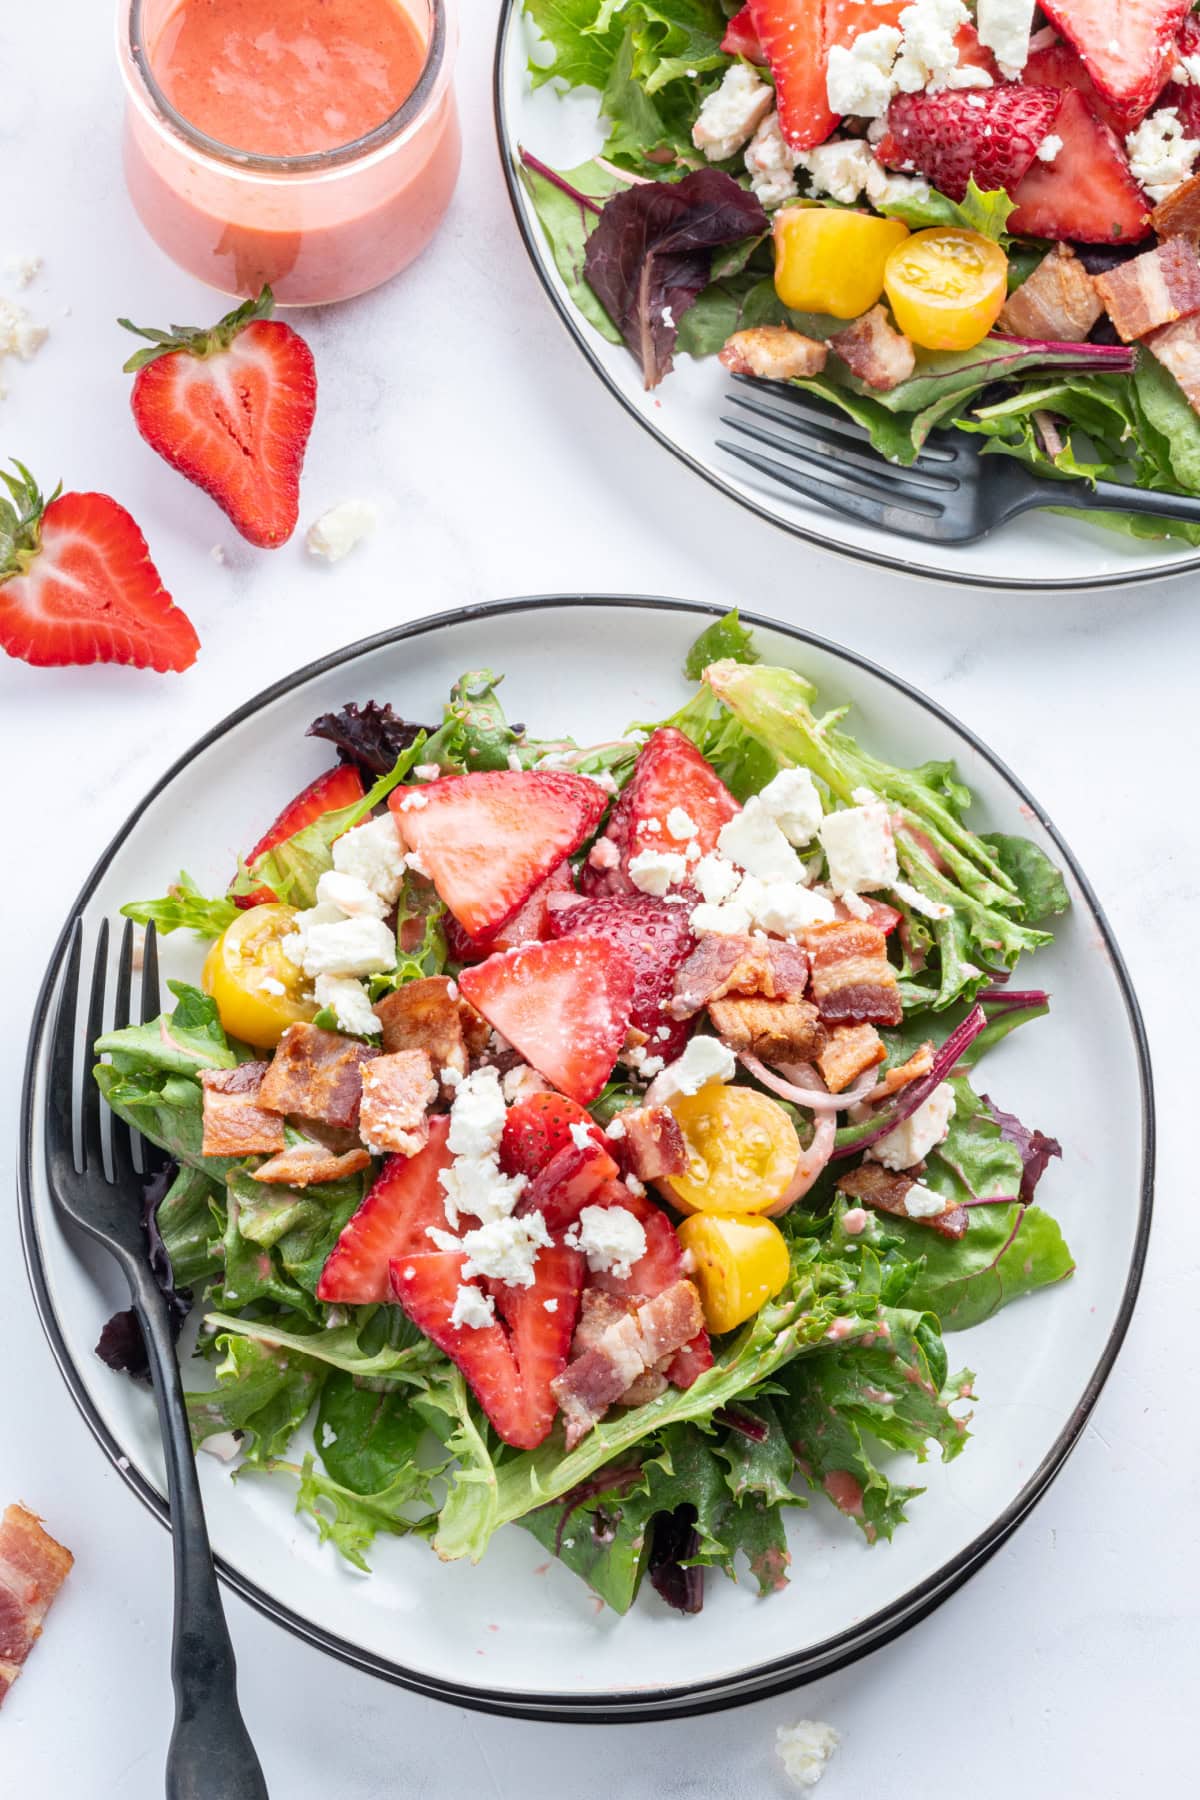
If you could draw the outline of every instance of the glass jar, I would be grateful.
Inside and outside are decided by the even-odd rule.
[[[231,295],[252,296],[268,281],[281,304],[306,305],[341,300],[369,290],[408,266],[430,242],[451,200],[461,160],[461,138],[452,78],[457,36],[452,0],[401,0],[427,49],[417,84],[398,110],[365,135],[337,148],[296,155],[260,155],[218,143],[181,116],[166,98],[151,67],[153,48],[181,0],[119,0],[117,50],[127,96],[123,149],[126,180],[135,209],[152,238],[177,264],[202,281]]]

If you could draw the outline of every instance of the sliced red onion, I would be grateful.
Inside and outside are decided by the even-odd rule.
[[[739,1061],[760,1083],[782,1098],[816,1113],[832,1113],[846,1109],[867,1098],[873,1086],[873,1078],[869,1075],[861,1078],[850,1088],[841,1093],[831,1094],[821,1084],[816,1072],[808,1065],[781,1065],[776,1071],[749,1053],[739,1055]]]
[[[837,1134],[839,1141],[831,1154],[835,1159],[854,1154],[864,1149],[911,1116],[940,1084],[972,1042],[985,1030],[988,1022],[983,1006],[976,1004],[935,1053],[933,1064],[929,1072],[900,1089],[892,1105],[883,1108],[861,1123],[844,1126]]]
[[[808,1146],[801,1151],[791,1183],[777,1202],[766,1210],[766,1215],[774,1218],[786,1213],[792,1205],[810,1191],[828,1164],[833,1153],[836,1136],[835,1116],[831,1113],[822,1113],[815,1116],[813,1136]]]

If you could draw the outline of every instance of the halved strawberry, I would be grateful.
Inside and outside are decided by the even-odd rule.
[[[441,1173],[453,1159],[447,1147],[449,1116],[441,1115],[431,1118],[429,1141],[415,1157],[389,1157],[365,1198],[342,1231],[325,1264],[317,1285],[317,1298],[327,1303],[354,1304],[383,1303],[391,1298],[389,1262],[430,1250],[426,1227],[447,1228]]]
[[[729,21],[720,46],[721,50],[730,55],[740,56],[760,66],[766,64],[767,58],[755,29],[750,7],[747,3]]]
[[[1121,119],[1095,87],[1077,53],[1068,43],[1059,41],[1030,53],[1021,78],[1031,85],[1055,87],[1061,90],[1070,87],[1077,89],[1083,96],[1092,112],[1119,134],[1123,131]]]
[[[897,927],[903,916],[901,912],[888,904],[866,896],[861,896],[861,904],[867,908],[867,915],[863,922],[870,924],[887,936]],[[840,920],[861,917],[860,913],[853,912],[839,899],[834,898],[835,913]]]
[[[138,430],[149,445],[184,476],[209,494],[248,541],[262,547],[278,547],[292,535],[298,519],[300,474],[316,408],[316,374],[311,350],[291,326],[270,318],[274,297],[266,286],[257,300],[247,301],[210,328],[172,326],[168,332],[140,328],[123,318],[119,323],[152,343],[124,364],[126,373],[137,372],[130,400]]]
[[[630,779],[615,806],[604,835],[615,847],[620,861],[613,869],[597,868],[588,860],[581,871],[581,887],[591,895],[635,892],[627,871],[630,858],[648,849],[682,852],[693,838],[703,853],[715,848],[720,828],[741,809],[736,800],[690,740],[675,728],[667,727],[654,732],[640,753]],[[678,807],[696,828],[687,838],[673,838],[667,823],[668,815]]]
[[[1176,42],[1182,22],[1191,10],[1193,0],[1086,0],[1041,0],[1042,10],[1053,24],[1075,47],[1092,82],[1110,104],[1123,131],[1132,130],[1148,112],[1165,81],[1176,53]]]
[[[673,992],[675,974],[697,942],[689,924],[689,909],[645,894],[605,896],[549,911],[548,935],[552,937],[569,934],[604,939],[626,961],[634,979],[630,1024],[648,1037],[648,1052],[672,1061],[683,1052],[693,1022],[670,1020],[663,1007]]]
[[[449,1319],[463,1278],[464,1255],[453,1251],[421,1253],[395,1259],[391,1266],[392,1290],[412,1321],[460,1368],[490,1421],[505,1443],[528,1450],[542,1443],[553,1427],[557,1406],[550,1384],[567,1364],[586,1266],[582,1253],[556,1245],[539,1252],[531,1288],[493,1285],[498,1320],[481,1328],[452,1326]]]
[[[1138,242],[1149,230],[1149,207],[1131,173],[1122,146],[1113,131],[1091,112],[1082,94],[1072,87],[1062,93],[1062,106],[1053,128],[1064,144],[1052,163],[1034,162],[1011,196],[1018,204],[1008,223],[1008,229],[1016,233],[1090,243]]]
[[[559,1151],[575,1142],[570,1131],[573,1125],[586,1127],[601,1146],[605,1143],[604,1134],[584,1108],[562,1094],[547,1091],[534,1094],[513,1104],[507,1111],[499,1149],[500,1168],[508,1175],[522,1173],[532,1178],[548,1165]]]
[[[105,494],[55,492],[47,503],[25,466],[15,462],[17,477],[0,472],[9,500],[0,495],[0,645],[9,655],[40,667],[108,662],[165,672],[186,670],[195,661],[200,642],[190,621],[165,590],[138,525],[124,508]]]
[[[862,33],[881,25],[895,25],[908,0],[874,0],[874,4],[863,4],[863,0],[748,0],[747,12],[774,79],[782,133],[794,150],[807,150],[826,140],[839,117],[829,109],[827,94],[828,50],[835,45],[849,47]]]
[[[353,805],[364,797],[364,787],[357,768],[346,764],[339,764],[314,780],[285,807],[245,859],[249,865],[329,812]],[[278,898],[268,886],[261,884],[248,894],[235,897],[235,903],[243,908],[272,903]]]
[[[590,1274],[590,1283],[610,1293],[629,1299],[650,1299],[685,1276],[682,1253],[676,1233],[667,1215],[646,1196],[635,1196],[620,1183],[613,1183],[590,1203],[622,1206],[638,1218],[646,1235],[646,1251],[625,1277],[616,1276],[610,1270]],[[677,1352],[666,1372],[669,1380],[679,1388],[686,1388],[714,1361],[708,1332],[703,1327],[694,1339]]]
[[[469,936],[479,938],[494,933],[514,916],[551,872],[594,831],[608,802],[601,787],[587,778],[563,771],[500,771],[445,778],[415,792],[401,787],[389,797],[403,837],[433,881],[439,895]]]
[[[888,109],[886,135],[876,147],[877,159],[887,168],[917,171],[952,200],[962,201],[972,176],[980,190],[1013,189],[1035,161],[1039,146],[1055,125],[1063,96],[1059,89],[1006,85],[984,90],[960,90],[895,95]]]
[[[463,970],[458,982],[462,993],[541,1075],[581,1105],[587,1106],[600,1092],[626,1039],[632,1000],[632,974],[611,947],[600,939],[566,937],[551,943],[535,943],[493,956],[483,963]]]
[[[550,1161],[535,1177],[521,1198],[518,1210],[522,1213],[537,1211],[541,1213],[549,1231],[557,1234],[576,1221],[585,1206],[600,1203],[596,1197],[619,1177],[619,1166],[601,1141],[592,1141],[583,1146],[570,1142],[557,1151]]]
[[[575,892],[571,864],[565,859],[533,892],[517,913],[488,938],[471,937],[451,914],[446,919],[444,925],[450,957],[461,965],[480,961],[498,950],[506,950],[523,943],[542,939],[548,935],[547,922],[551,895]]]
[[[1175,108],[1186,136],[1192,138],[1200,137],[1200,87],[1191,82],[1185,85],[1172,82],[1162,90],[1154,103],[1156,107]],[[1176,48],[1176,60],[1196,56],[1200,51],[1200,17],[1191,13],[1184,21],[1180,31]]]

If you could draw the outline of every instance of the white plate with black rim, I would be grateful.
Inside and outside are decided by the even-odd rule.
[[[574,341],[606,388],[665,448],[716,487],[763,518],[824,549],[908,575],[965,584],[1022,589],[1098,589],[1160,579],[1200,568],[1200,549],[1167,540],[1135,540],[1076,518],[1043,511],[1028,513],[975,544],[920,543],[841,516],[789,492],[717,448],[718,437],[729,435],[719,422],[734,386],[715,358],[677,356],[673,372],[652,392],[645,391],[640,369],[625,347],[610,342],[579,312],[558,269],[518,169],[522,146],[554,169],[575,168],[601,149],[607,131],[599,115],[599,95],[589,88],[562,92],[552,81],[534,89],[529,76],[530,58],[545,60],[544,45],[521,0],[503,0],[495,54],[494,103],[500,155],[514,212],[526,249],[548,295]]]
[[[350,1570],[295,1517],[288,1482],[263,1477],[234,1482],[214,1458],[200,1458],[213,1545],[225,1580],[262,1611],[327,1653],[427,1694],[501,1713],[562,1720],[625,1721],[696,1713],[782,1690],[857,1658],[903,1631],[944,1599],[1005,1540],[1051,1481],[1080,1434],[1125,1333],[1140,1277],[1150,1219],[1153,1147],[1150,1070],[1140,1015],[1115,943],[1081,869],[1026,789],[964,726],[908,685],[850,652],[793,628],[752,619],[764,658],[804,670],[829,705],[851,702],[853,727],[867,747],[901,764],[951,757],[976,797],[973,824],[1031,836],[1065,869],[1073,907],[1036,963],[1036,981],[1053,993],[1051,1017],[1004,1040],[988,1057],[988,1089],[1002,1104],[1057,1135],[1065,1151],[1038,1195],[1060,1220],[1079,1264],[1073,1278],[950,1340],[951,1358],[978,1371],[974,1440],[955,1462],[921,1469],[927,1490],[891,1543],[869,1547],[852,1524],[824,1502],[794,1514],[789,1525],[795,1580],[769,1600],[714,1574],[698,1620],[671,1613],[648,1588],[625,1618],[600,1611],[591,1592],[522,1530],[502,1530],[479,1565],[439,1563],[422,1540],[377,1539],[370,1580]],[[220,891],[242,847],[284,800],[328,764],[328,748],[304,736],[311,719],[350,700],[388,700],[406,717],[434,716],[456,675],[484,664],[506,671],[505,703],[539,735],[602,741],[631,719],[664,716],[684,700],[684,651],[713,611],[691,603],[635,597],[559,596],[495,602],[413,624],[345,649],[284,679],[219,724],[156,784],[103,855],[72,908],[92,923],[188,869],[206,891]],[[126,1301],[114,1266],[58,1222],[47,1191],[41,1152],[47,1029],[57,955],[36,1008],[25,1084],[20,1192],[23,1237],[34,1294],[56,1360],[99,1445],[150,1511],[166,1523],[163,1469],[151,1396],[93,1355],[103,1320]],[[201,953],[175,936],[164,942],[165,974],[196,979]]]

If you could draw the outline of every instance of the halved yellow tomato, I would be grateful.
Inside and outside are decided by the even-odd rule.
[[[684,1220],[678,1228],[678,1237],[685,1251],[691,1251],[694,1266],[690,1275],[698,1287],[708,1330],[718,1333],[730,1331],[757,1312],[765,1302],[781,1291],[789,1277],[790,1259],[786,1241],[777,1226],[768,1218],[697,1214]]]
[[[688,1153],[687,1171],[659,1184],[677,1208],[686,1213],[754,1214],[765,1211],[781,1198],[792,1182],[801,1150],[796,1130],[784,1109],[770,1097],[755,1090],[711,1082],[692,1095],[678,1095],[668,1103],[681,1128]]]
[[[1007,298],[1007,255],[993,240],[971,230],[955,228],[932,228],[915,233],[896,247],[887,258],[884,285],[898,327],[917,345],[934,350],[960,350],[972,347],[988,335]]]
[[[878,301],[884,288],[884,268],[890,253],[910,234],[904,223],[842,208],[803,206],[788,208],[776,214],[773,229],[775,252],[774,286],[784,305],[795,310],[825,313],[841,319],[855,319]]]
[[[211,947],[204,966],[201,984],[216,1002],[223,1027],[229,1035],[256,1048],[274,1048],[287,1026],[314,1018],[317,1009],[313,1000],[304,998],[305,979],[301,971],[283,952],[282,940],[294,930],[295,908],[271,903],[244,910]]]

